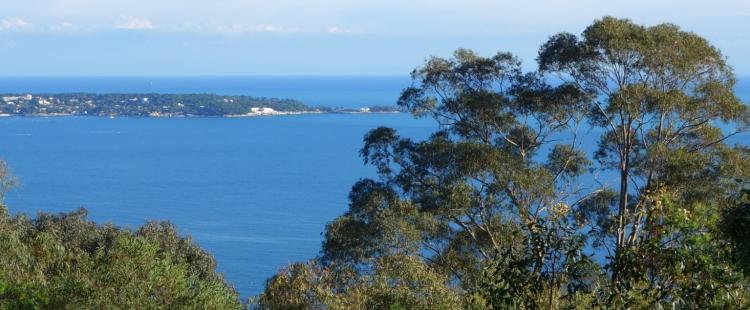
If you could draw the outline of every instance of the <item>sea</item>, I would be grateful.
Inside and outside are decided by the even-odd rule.
[[[216,257],[219,270],[244,298],[262,292],[266,280],[286,265],[311,258],[319,254],[324,226],[348,208],[347,193],[358,179],[375,176],[374,169],[364,165],[358,154],[364,134],[379,126],[393,127],[406,138],[425,139],[438,125],[427,119],[417,119],[407,114],[321,114],[247,118],[190,118],[0,117],[0,158],[6,161],[21,183],[6,196],[5,202],[12,213],[65,212],[84,206],[93,221],[135,228],[150,220],[169,221],[175,224],[181,234],[188,236]],[[297,99],[309,105],[355,108],[376,105],[394,105],[402,89],[410,85],[409,77],[398,76],[343,76],[337,77],[274,76],[270,77],[138,77],[0,78],[0,93],[116,92],[121,93],[209,93]],[[750,81],[749,77],[741,79],[736,91],[741,98],[750,102]]]

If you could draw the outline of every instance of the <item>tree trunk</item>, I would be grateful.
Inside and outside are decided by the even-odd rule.
[[[629,151],[630,153],[629,133],[625,133],[625,145],[623,146],[620,161],[620,188],[619,195],[618,216],[617,237],[615,253],[615,261],[613,265],[612,278],[612,282],[615,286],[615,290],[619,291],[622,263],[622,252],[625,247],[625,232],[627,224],[625,218],[628,201],[628,189],[629,167]]]

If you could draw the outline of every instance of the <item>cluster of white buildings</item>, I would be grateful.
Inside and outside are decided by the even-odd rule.
[[[247,114],[267,115],[276,115],[281,113],[271,108],[265,107],[252,107],[250,113]]]
[[[277,111],[271,108],[267,107],[252,107],[249,112],[245,114],[231,115],[226,115],[226,117],[244,117],[265,116],[288,115],[304,114],[315,113],[321,113],[318,111],[314,112],[306,111],[296,111],[292,112],[286,111]]]
[[[33,98],[34,97],[30,94],[26,94],[28,95],[20,96],[6,96],[2,97],[3,101],[6,103],[14,103],[17,101],[31,101]]]
[[[8,105],[14,105],[18,103],[31,101],[35,98],[30,94],[19,96],[5,96],[1,97],[4,103]],[[38,104],[43,105],[49,105],[53,103],[54,98],[51,97],[47,98],[41,97],[36,97]]]

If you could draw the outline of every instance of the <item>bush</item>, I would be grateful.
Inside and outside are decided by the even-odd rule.
[[[215,271],[216,264],[211,255],[201,249],[188,238],[179,237],[171,223],[149,222],[135,232],[110,225],[98,225],[86,219],[86,209],[80,209],[69,213],[55,214],[40,213],[34,220],[25,215],[9,216],[4,206],[0,206],[0,309],[89,309],[120,308],[237,309],[241,308],[237,293]]]

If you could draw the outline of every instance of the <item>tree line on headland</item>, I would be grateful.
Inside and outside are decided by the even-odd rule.
[[[58,93],[54,94],[40,93],[38,94],[6,94],[0,95],[0,114],[22,116],[40,116],[58,115],[91,116],[164,117],[232,116],[252,114],[255,109],[269,109],[280,114],[309,113],[399,112],[399,108],[395,106],[376,106],[360,109],[351,109],[319,106],[315,107],[309,106],[297,100],[244,96],[232,96],[212,94],[171,94],[149,93],[105,93],[101,94],[87,93]]]
[[[733,94],[734,73],[718,49],[699,36],[668,23],[647,27],[607,16],[588,26],[580,36],[564,33],[553,35],[540,47],[536,72],[524,72],[518,59],[508,52],[484,58],[469,50],[458,49],[451,58],[432,57],[412,72],[413,84],[402,92],[398,105],[419,117],[431,117],[441,128],[425,141],[412,141],[390,128],[377,128],[366,134],[360,156],[379,171],[377,178],[359,180],[351,189],[348,210],[326,226],[320,256],[284,268],[267,281],[265,291],[241,306],[234,291],[216,274],[212,258],[166,223],[149,223],[135,232],[89,223],[81,211],[62,215],[39,215],[36,219],[0,213],[0,305],[7,308],[158,308],[357,309],[592,309],[619,308],[740,309],[750,307],[750,194],[748,190],[750,150],[747,145],[730,143],[750,125],[750,109]],[[595,144],[593,153],[584,151],[583,145]],[[3,172],[3,186],[14,181]],[[551,76],[562,83],[547,83]]]

